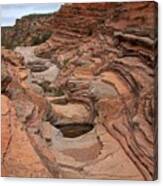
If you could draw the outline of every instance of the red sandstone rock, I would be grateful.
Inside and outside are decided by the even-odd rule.
[[[71,178],[152,180],[157,178],[157,100],[155,92],[157,85],[156,81],[157,71],[157,36],[156,31],[157,5],[153,2],[140,2],[138,3],[108,3],[66,4],[56,13],[45,18],[36,19],[37,27],[31,28],[39,28],[41,33],[47,30],[44,25],[53,33],[49,39],[37,46],[19,47],[14,50],[2,49],[2,64],[4,69],[2,75],[3,90],[2,94],[2,154],[3,158],[2,165],[2,176],[40,177]],[[25,29],[30,27],[28,19],[22,19],[13,28],[20,28],[23,23]],[[23,42],[19,41],[18,45],[31,45],[31,32],[28,39]],[[8,35],[17,34],[11,30],[4,34]],[[21,34],[22,39],[27,34]]]

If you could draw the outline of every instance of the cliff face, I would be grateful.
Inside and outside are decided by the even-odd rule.
[[[157,84],[157,5],[153,2],[140,2],[138,3],[104,3],[70,4],[64,4],[58,12],[51,15],[41,17],[37,16],[32,17],[28,16],[17,22],[15,26],[8,31],[3,30],[2,36],[9,38],[10,46],[17,46],[14,51],[2,49],[2,101],[3,111],[2,115],[3,163],[3,176],[20,176],[70,178],[119,179],[153,180],[157,178],[157,97],[156,92]],[[32,43],[32,38],[51,32],[45,40],[41,39],[37,42]],[[15,38],[9,36],[15,33]],[[9,118],[13,118],[11,124]],[[19,154],[20,160],[16,159]]]
[[[26,46],[37,45],[44,42],[50,37],[52,33],[50,28],[51,28],[50,24],[50,20],[52,16],[51,14],[45,14],[47,15],[41,14],[32,14],[34,15],[25,16],[20,19],[17,19],[15,25],[12,27],[2,27],[2,46],[6,47],[7,48],[13,48],[17,46]]]

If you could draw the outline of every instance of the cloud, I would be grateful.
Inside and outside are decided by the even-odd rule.
[[[1,26],[10,26],[14,25],[17,18],[21,18],[22,16],[37,13],[47,13],[54,12],[58,11],[60,7],[63,3],[44,3],[38,4],[35,3],[31,4],[15,4],[5,5],[1,5]]]

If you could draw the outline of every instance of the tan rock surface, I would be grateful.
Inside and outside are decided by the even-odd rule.
[[[2,115],[2,148],[2,165],[3,167],[2,172],[2,176],[8,176],[13,177],[11,176],[26,177],[51,177],[51,175],[42,163],[42,162],[33,148],[27,135],[22,124],[18,121],[16,114],[11,104],[8,99],[4,96],[3,95],[2,100],[3,105],[2,103],[2,111],[7,109],[11,112],[8,112],[4,115]]]
[[[56,114],[61,120],[64,123],[74,122],[81,123],[88,121],[89,117],[89,113],[87,109],[86,109],[84,105],[78,104],[73,104],[69,103],[66,105],[61,105],[53,104],[53,108]]]

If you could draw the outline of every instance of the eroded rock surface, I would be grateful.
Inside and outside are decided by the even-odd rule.
[[[157,5],[153,2],[140,2],[138,3],[99,3],[77,4],[64,4],[58,12],[43,20],[45,25],[50,25],[50,29],[53,33],[49,39],[42,43],[35,46],[19,41],[21,46],[17,47],[13,50],[2,49],[2,157],[2,176],[40,177],[69,178],[112,179],[152,180],[157,178],[157,96],[156,92],[157,86],[157,35],[155,27],[157,16]]]

